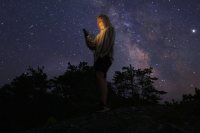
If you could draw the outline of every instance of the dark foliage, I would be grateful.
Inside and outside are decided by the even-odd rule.
[[[175,108],[184,109],[182,110],[187,110],[193,114],[195,113],[195,115],[199,115],[200,109],[200,89],[199,89],[195,87],[194,89],[195,89],[193,96],[192,94],[184,94],[182,95],[182,99],[179,101],[177,101],[173,99],[170,101],[165,101],[165,105],[174,107]]]
[[[95,74],[93,66],[88,66],[87,62],[80,62],[80,64],[76,66],[68,63],[68,67],[64,74],[57,77],[51,79],[47,79],[47,76],[44,72],[44,67],[39,67],[36,69],[29,67],[28,71],[13,79],[11,83],[3,85],[0,89],[0,104],[1,108],[0,113],[0,120],[1,130],[7,130],[12,131],[20,130],[37,127],[46,126],[54,124],[58,121],[65,120],[70,118],[74,116],[81,115],[92,111],[98,103],[100,98],[99,94],[99,90],[96,85]],[[136,105],[147,104],[157,104],[160,99],[160,95],[167,92],[156,90],[152,83],[158,78],[149,76],[152,72],[152,68],[147,68],[143,70],[140,69],[136,70],[130,66],[131,67],[122,67],[123,72],[116,71],[113,78],[113,82],[108,82],[109,94],[108,100],[111,106],[115,108],[122,106]]]
[[[127,99],[127,103],[138,105],[145,104],[157,104],[160,99],[161,101],[160,95],[166,94],[166,92],[157,90],[156,89],[153,84],[155,80],[159,79],[155,77],[151,77],[152,69],[151,67],[143,70],[139,69],[136,70],[135,68],[130,65],[129,67],[124,67],[122,68],[122,72],[118,71],[116,71],[114,76],[113,79],[113,83],[115,87],[115,92],[116,90],[117,94]]]

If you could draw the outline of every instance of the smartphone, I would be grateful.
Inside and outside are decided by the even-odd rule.
[[[89,33],[88,33],[86,29],[83,29],[84,35],[87,36],[88,36]]]

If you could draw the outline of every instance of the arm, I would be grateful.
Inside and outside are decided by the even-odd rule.
[[[94,35],[91,34],[84,29],[83,30],[84,34],[87,46],[90,50],[95,50],[96,48],[95,38]]]
[[[102,57],[108,54],[110,54],[108,53],[112,51],[111,50],[114,44],[115,36],[115,32],[114,27],[108,27],[105,32],[102,36],[102,38],[99,45],[98,46],[97,50],[98,54]]]

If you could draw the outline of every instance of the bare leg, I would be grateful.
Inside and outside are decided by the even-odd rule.
[[[99,71],[96,71],[96,75],[97,83],[99,87],[100,91],[100,95],[101,101],[104,105],[107,105],[107,95],[108,91],[106,78],[104,77],[104,73]]]

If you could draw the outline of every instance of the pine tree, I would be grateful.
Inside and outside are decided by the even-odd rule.
[[[161,100],[160,95],[165,94],[166,94],[166,92],[157,90],[156,89],[153,84],[155,80],[159,79],[155,77],[151,77],[152,69],[152,67],[144,69],[144,70],[139,69],[135,70],[130,63],[129,67],[124,67],[123,66],[122,71],[116,71],[114,76],[113,79],[113,83],[117,91],[118,95],[123,96],[121,97],[131,98],[132,101],[137,101],[137,102],[141,101],[144,103],[151,103],[153,104],[158,103],[159,100]]]

